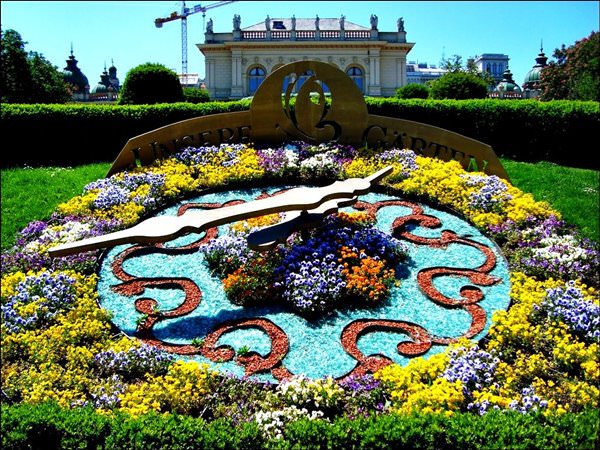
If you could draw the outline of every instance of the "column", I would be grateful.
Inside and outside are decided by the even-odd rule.
[[[231,93],[231,98],[243,98],[242,61],[242,50],[232,50],[231,67],[232,80]]]

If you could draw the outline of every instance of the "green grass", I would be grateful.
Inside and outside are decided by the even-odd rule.
[[[525,163],[502,159],[502,163],[508,173],[512,183],[521,190],[532,193],[536,200],[545,200],[555,209],[562,213],[564,220],[577,226],[585,236],[599,242],[600,198],[599,192],[600,184],[600,171],[590,170],[566,167],[547,162]]]
[[[55,209],[57,205],[81,193],[84,186],[90,182],[105,177],[111,163],[99,163],[71,168],[32,168],[2,169],[1,174],[1,195],[2,203],[1,226],[1,248],[6,248],[14,244],[16,233],[26,226],[30,221],[47,219]]]
[[[1,241],[2,248],[10,247],[14,243],[17,232],[27,225],[30,221],[47,219],[59,204],[81,193],[84,185],[105,176],[110,166],[109,162],[70,168],[38,168],[6,169],[1,171],[2,205],[1,226],[2,224]],[[575,225],[589,238],[599,241],[599,203],[599,171],[570,168],[544,162],[532,164],[501,159],[514,185],[526,192],[532,193],[537,200],[545,200],[555,209],[561,212],[565,220]]]

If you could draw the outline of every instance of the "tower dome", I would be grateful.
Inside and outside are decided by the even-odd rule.
[[[508,67],[504,72],[502,80],[496,87],[496,91],[509,92],[520,92],[521,88],[517,85],[513,79],[513,76]]]
[[[74,56],[72,46],[71,48],[71,53],[69,57],[66,61],[67,65],[63,70],[63,78],[66,83],[70,85],[75,95],[84,96],[89,93],[89,84],[88,79],[77,66],[77,61]]]
[[[109,75],[105,67],[104,71],[101,75],[100,80],[98,83],[91,91],[92,94],[98,94],[107,93],[111,87],[111,84],[109,79]]]
[[[547,66],[547,61],[548,59],[545,55],[543,51],[543,47],[541,47],[537,58],[535,59],[536,63],[528,73],[526,74],[523,85],[523,89],[528,90],[535,90],[539,89],[540,80],[541,74],[542,69]]]

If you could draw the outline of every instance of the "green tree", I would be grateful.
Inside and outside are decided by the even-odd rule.
[[[440,63],[440,67],[448,72],[455,73],[461,72],[470,74],[478,77],[485,81],[488,86],[494,86],[495,81],[491,74],[486,71],[480,72],[475,63],[474,58],[468,58],[466,64],[463,64],[462,57],[456,54],[447,59],[443,59]]]
[[[9,29],[1,32],[1,66],[0,89],[2,102],[11,103],[66,103],[70,98],[68,88],[57,68],[48,61],[38,52],[25,52],[25,43],[18,32]]]
[[[39,53],[35,52],[30,52],[28,59],[29,61],[30,71],[33,81],[31,88],[31,98],[36,103],[67,103],[71,98],[68,85],[64,81],[62,73]]]
[[[178,77],[176,73],[161,64],[153,63],[146,63],[132,68],[126,75],[120,94],[119,99],[119,104],[146,104],[184,102],[183,90]]]
[[[18,103],[25,102],[29,99],[28,88],[31,86],[32,80],[26,53],[25,49],[25,45],[19,33],[14,30],[10,29],[1,32],[0,71],[1,71],[0,86],[1,100],[5,103]]]
[[[409,83],[406,85],[401,87],[396,90],[396,97],[405,99],[412,98],[420,98],[425,99],[429,97],[430,89],[426,85],[417,83]]]
[[[487,98],[488,86],[485,81],[478,76],[463,72],[450,72],[445,74],[438,79],[431,83],[431,96],[435,99],[464,99]]]
[[[555,49],[553,56],[556,60],[551,62],[543,68],[540,76],[541,94],[541,100],[565,99],[572,100],[591,100],[596,101],[600,100],[600,33],[592,32],[589,36],[568,47],[563,44],[560,49]]]

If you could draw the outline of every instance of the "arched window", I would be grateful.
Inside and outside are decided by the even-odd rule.
[[[492,72],[495,76],[496,75],[498,74],[498,70],[496,62],[495,64],[494,62],[492,68],[493,66]]]
[[[346,70],[346,74],[353,80],[360,90],[360,91],[364,93],[364,74],[362,69],[358,67],[354,66],[352,66]]]
[[[486,66],[486,71],[489,73],[491,73],[491,70],[490,63],[487,63]]]
[[[248,73],[248,79],[249,95],[254,95],[254,94],[262,82],[265,78],[266,73],[264,69],[260,67],[256,66],[251,68]]]

